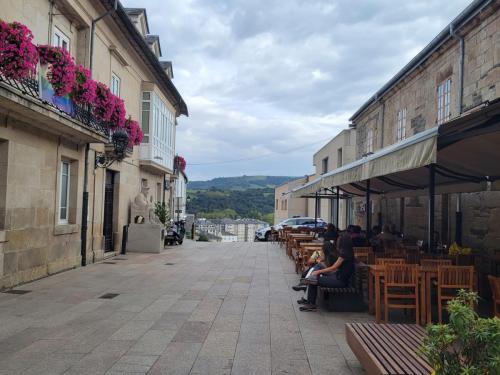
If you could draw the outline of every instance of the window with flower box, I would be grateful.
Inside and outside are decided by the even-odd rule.
[[[62,48],[70,52],[70,40],[59,28],[55,27],[54,27],[53,31],[52,40],[52,44],[53,46]]]

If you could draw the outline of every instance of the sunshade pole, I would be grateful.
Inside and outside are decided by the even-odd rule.
[[[318,208],[318,192],[316,192],[315,195],[315,222],[314,227],[315,229],[317,228],[317,224]]]
[[[461,193],[458,193],[456,198],[457,200],[456,204],[455,225],[455,241],[458,245],[462,246],[462,222],[461,201]]]
[[[367,239],[370,239],[371,217],[370,195],[370,179],[367,179],[366,184],[366,235]]]
[[[429,207],[428,218],[428,251],[433,253],[434,247],[434,237],[435,215],[435,164],[431,164],[429,167],[429,204],[428,209]]]
[[[340,199],[339,192],[339,188],[337,185],[336,189],[336,193],[337,197],[336,202],[336,225],[337,231],[339,228],[339,205]]]

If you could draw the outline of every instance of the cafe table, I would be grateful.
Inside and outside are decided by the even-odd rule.
[[[419,273],[420,284],[419,288],[420,300],[420,321],[422,325],[425,325],[432,322],[431,303],[431,290],[433,283],[438,277],[438,266],[425,266],[425,267],[417,265]],[[375,319],[378,324],[381,320],[381,293],[380,289],[382,281],[385,275],[385,265],[369,265],[369,311],[371,314],[375,313]],[[477,274],[474,272],[474,284],[477,285]]]

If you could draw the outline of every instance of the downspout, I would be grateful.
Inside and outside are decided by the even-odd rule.
[[[465,50],[465,46],[464,37],[457,34],[453,24],[450,24],[450,35],[455,38],[459,41],[459,79],[458,102],[458,115],[460,116],[463,111],[463,103],[464,81],[464,68]],[[457,193],[457,198],[455,220],[455,240],[460,246],[462,243],[462,198],[461,193]]]
[[[88,189],[88,166],[90,143],[85,144],[84,167],[84,173],[83,190],[82,207],[81,240],[81,266],[86,266],[87,262],[86,256],[88,223],[88,198],[89,194]],[[95,19],[92,20],[91,27],[90,54],[89,59],[90,57],[89,65],[91,73],[93,73],[93,61],[94,41],[95,27],[96,23],[108,15],[116,11],[119,2],[115,0],[114,7]]]

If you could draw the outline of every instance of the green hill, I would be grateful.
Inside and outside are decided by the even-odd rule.
[[[214,218],[234,218],[243,217],[259,219],[272,223],[274,210],[274,187],[296,178],[285,176],[242,176],[240,177],[228,177],[216,178],[209,181],[193,181],[188,183],[188,195],[191,198],[186,211],[190,213],[195,213],[197,217]]]
[[[241,190],[250,189],[269,188],[273,188],[297,177],[283,176],[247,176],[234,177],[221,177],[206,181],[190,181],[188,184],[188,190],[207,190],[213,188],[223,190]]]

